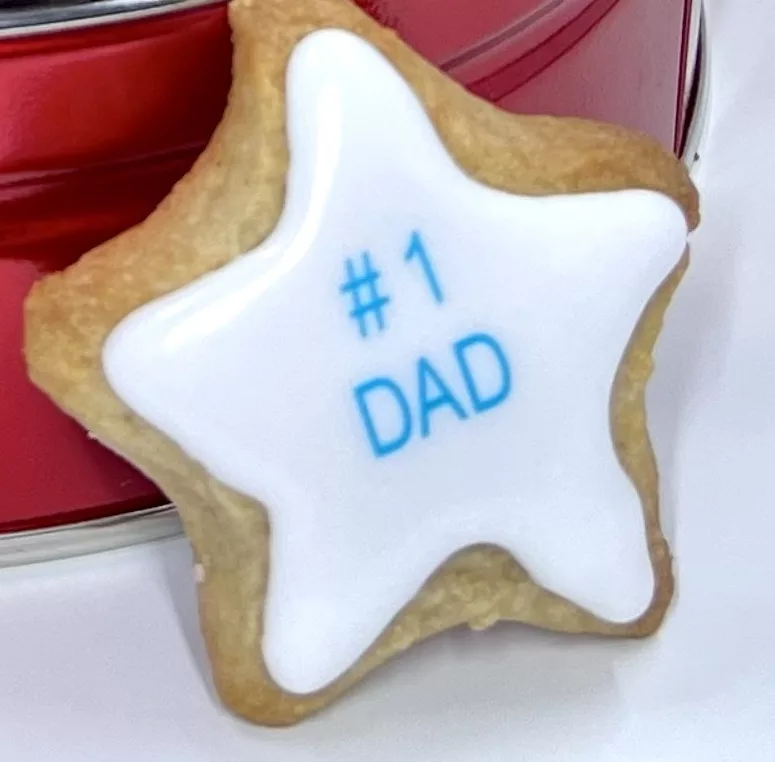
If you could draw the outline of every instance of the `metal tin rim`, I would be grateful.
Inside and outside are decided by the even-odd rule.
[[[63,6],[0,11],[0,39],[9,37],[16,38],[133,20],[223,3],[225,0],[96,0]]]
[[[58,527],[0,535],[0,568],[23,565],[112,550],[136,544],[180,536],[183,530],[175,506],[169,503],[154,508],[113,517]],[[697,87],[697,95],[688,128],[683,157],[684,162],[692,169],[700,159],[700,150],[708,128],[710,105],[710,68],[706,19],[703,11],[700,34],[701,42],[693,87]],[[219,0],[190,0],[190,6],[207,4]],[[175,6],[179,7],[186,4],[175,1]]]
[[[695,82],[691,84],[697,91],[693,112],[689,121],[684,145],[682,158],[690,170],[695,168],[701,159],[701,150],[709,129],[711,102],[711,65],[709,51],[709,38],[706,13],[703,7],[700,25],[700,38],[698,59],[695,72]]]
[[[159,507],[108,518],[79,523],[65,526],[0,535],[0,568],[13,567],[112,550],[137,544],[179,536],[183,531],[177,512],[172,504],[166,504]]]

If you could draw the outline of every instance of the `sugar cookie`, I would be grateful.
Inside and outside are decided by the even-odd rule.
[[[234,0],[229,8],[234,35],[234,83],[223,121],[195,166],[145,222],[85,255],[77,264],[38,283],[27,301],[26,352],[31,378],[61,407],[160,485],[176,503],[195,552],[202,627],[219,693],[233,711],[262,724],[289,725],[324,707],[381,663],[424,638],[462,623],[477,630],[510,619],[557,631],[641,638],[656,631],[674,593],[670,553],[659,524],[657,468],[648,438],[643,396],[664,314],[688,263],[687,235],[698,223],[698,196],[681,163],[649,139],[615,127],[576,120],[508,115],[472,97],[345,0]]]

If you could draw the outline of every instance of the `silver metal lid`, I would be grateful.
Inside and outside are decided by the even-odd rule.
[[[217,3],[225,0],[0,0],[0,38],[22,36],[58,31],[64,29],[90,26],[168,13]]]

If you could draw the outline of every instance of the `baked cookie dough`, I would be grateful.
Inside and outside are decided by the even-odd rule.
[[[26,355],[30,376],[60,407],[156,482],[177,505],[196,556],[201,623],[219,695],[234,712],[258,724],[290,725],[325,707],[376,667],[422,640],[460,624],[479,630],[505,619],[560,632],[643,638],[659,629],[674,594],[670,551],[660,528],[658,471],[647,432],[644,393],[662,320],[688,264],[687,234],[698,224],[698,196],[682,164],[650,139],[618,127],[579,120],[507,114],[473,97],[346,0],[233,0],[229,8],[234,40],[233,87],[222,122],[194,167],[146,221],[86,254],[76,264],[37,283],[26,302]]]

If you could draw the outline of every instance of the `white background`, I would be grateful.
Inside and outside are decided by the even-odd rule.
[[[660,636],[646,643],[603,643],[549,636],[506,625],[484,634],[451,633],[417,648],[385,668],[326,713],[293,730],[274,731],[251,727],[225,713],[212,694],[196,622],[189,553],[181,540],[85,558],[0,572],[0,758],[14,762],[113,762],[235,762],[277,759],[289,762],[449,760],[557,760],[561,762],[719,762],[723,761],[770,762],[775,759],[775,233],[775,68],[770,50],[775,42],[775,4],[770,0],[709,0],[714,73],[712,130],[697,177],[703,193],[704,224],[694,239],[694,264],[673,306],[660,345],[649,400],[653,438],[661,463],[668,530],[677,556],[678,600]]]

